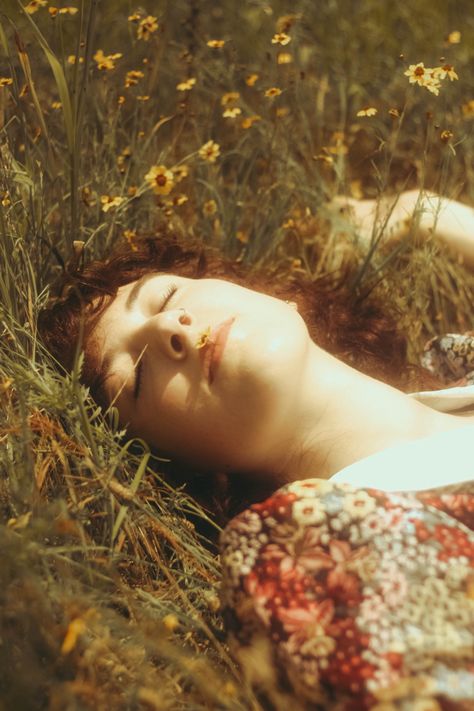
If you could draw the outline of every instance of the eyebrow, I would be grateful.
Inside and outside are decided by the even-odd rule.
[[[157,276],[160,276],[164,274],[163,272],[150,272],[145,274],[140,278],[136,281],[134,285],[130,291],[125,302],[125,307],[128,311],[132,308],[138,297],[141,289],[148,280]]]

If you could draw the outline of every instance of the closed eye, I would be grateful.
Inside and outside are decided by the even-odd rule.
[[[143,363],[143,358],[145,350],[144,348],[135,364],[134,371],[134,381],[133,396],[134,400],[137,400],[139,396],[142,381]]]
[[[162,296],[162,299],[160,308],[159,312],[163,311],[168,304],[171,299],[176,292],[178,288],[176,284],[172,283],[167,288]]]
[[[134,380],[133,397],[135,401],[139,398],[142,381],[144,357],[143,357],[146,349],[146,345],[135,364],[134,371]],[[162,295],[160,308],[158,313],[161,313],[169,303],[172,298],[178,289],[176,284],[172,283],[167,288]]]

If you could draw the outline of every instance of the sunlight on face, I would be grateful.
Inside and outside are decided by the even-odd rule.
[[[310,340],[304,322],[292,306],[280,300],[222,280],[185,278],[168,274],[149,274],[123,287],[101,317],[92,337],[101,355],[109,400],[118,407],[121,421],[134,434],[171,455],[198,465],[231,469],[251,470],[261,465],[271,447],[279,446],[285,437]]]

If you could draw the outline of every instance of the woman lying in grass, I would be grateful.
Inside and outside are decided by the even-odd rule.
[[[231,647],[248,679],[274,708],[395,709],[463,709],[474,700],[473,538],[472,449],[474,434],[474,386],[408,395],[401,391],[429,384],[430,376],[405,363],[405,342],[387,315],[371,303],[351,304],[342,289],[329,285],[273,284],[263,278],[246,277],[218,257],[180,246],[171,236],[144,241],[137,252],[123,252],[84,269],[43,316],[39,325],[47,344],[60,363],[71,367],[83,325],[84,380],[103,407],[115,405],[127,430],[180,462],[217,475],[210,482],[225,481],[253,504],[228,523],[221,539],[224,582],[222,596]],[[466,376],[474,367],[474,349],[468,337],[430,343],[428,356],[446,351]],[[252,494],[255,484],[271,496]]]

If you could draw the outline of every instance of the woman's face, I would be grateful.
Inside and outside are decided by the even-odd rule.
[[[262,469],[269,457],[283,451],[295,422],[292,415],[310,342],[305,324],[293,306],[285,302],[223,280],[213,279],[197,279],[154,273],[120,288],[116,297],[103,313],[92,335],[93,343],[98,350],[108,398],[119,410],[121,422],[130,432],[171,455],[199,466],[247,471]]]

